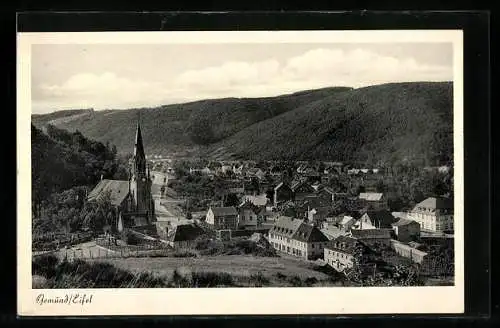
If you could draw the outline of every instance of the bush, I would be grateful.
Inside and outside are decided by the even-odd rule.
[[[269,283],[269,279],[262,274],[263,273],[259,271],[257,274],[253,274],[250,276],[250,280],[254,282],[256,286],[257,287],[261,287],[264,285]]]
[[[190,269],[186,267],[179,267],[174,270],[173,276],[172,280],[175,287],[192,287],[193,285],[193,275]]]
[[[43,275],[39,261],[33,263],[34,267],[38,265],[38,273],[42,275],[47,279],[45,283],[46,288],[142,288],[165,287],[167,286],[165,279],[160,277],[156,277],[149,273],[144,272],[136,275],[128,271],[117,268],[108,263],[89,263],[79,259],[68,261],[66,259],[59,263],[54,264],[49,260],[51,265],[50,270],[45,270]]]
[[[48,288],[48,282],[46,278],[42,276],[37,275],[33,275],[32,278],[32,288],[35,289],[44,289]]]
[[[34,257],[32,263],[32,274],[44,276],[48,278],[55,276],[56,272],[56,268],[59,261],[55,255],[51,254],[47,254],[36,257]]]
[[[194,287],[227,287],[234,286],[233,277],[229,273],[225,272],[193,272],[192,276],[193,278],[193,283]]]
[[[309,287],[317,283],[318,281],[318,279],[314,277],[307,277],[309,278],[305,279],[304,283]]]
[[[287,278],[288,277],[284,274],[280,272],[276,273],[275,275],[278,279],[283,280]]]
[[[288,279],[288,281],[292,286],[293,287],[302,287],[303,285],[303,283],[300,277],[298,276],[293,276]]]

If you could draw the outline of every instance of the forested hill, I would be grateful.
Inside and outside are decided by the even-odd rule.
[[[49,124],[46,128],[46,133],[31,125],[31,132],[32,145],[31,149],[32,163],[32,183],[33,201],[36,203],[48,198],[52,193],[62,191],[77,186],[92,186],[96,184],[102,175],[106,178],[127,178],[127,169],[118,161],[115,147],[88,139],[78,132],[72,133],[54,127]]]
[[[103,142],[109,142],[117,146],[118,152],[132,152],[136,124],[139,112],[146,151],[148,154],[173,151],[172,150],[195,148],[222,140],[256,123],[340,92],[349,90],[352,88],[336,87],[305,91],[276,97],[256,98],[230,98],[198,101],[189,103],[169,105],[153,108],[96,111],[88,110],[55,112],[50,114],[32,116],[32,121],[38,128],[50,124],[71,131],[80,131],[87,137]]]
[[[393,162],[406,160],[424,165],[434,165],[451,162],[453,155],[453,99],[451,83],[398,83],[367,87],[336,94],[318,101],[306,104],[286,113],[250,126],[236,134],[212,146],[208,153],[214,156],[224,157],[260,159],[302,159],[309,160],[322,159],[371,164],[389,164]]]
[[[328,88],[301,92],[277,97],[242,99],[232,98],[200,101],[154,108],[140,109],[144,143],[148,154],[163,154],[180,149],[193,149],[199,154],[222,159],[232,158],[247,159],[303,159],[345,161],[373,164],[394,162],[407,160],[425,165],[434,165],[450,162],[453,156],[453,107],[453,86],[451,82],[414,82],[385,84],[356,89],[348,88]],[[67,115],[59,114],[63,119],[47,120],[44,115],[33,117],[33,124],[43,125],[51,122],[62,128],[72,131],[79,129],[85,136],[104,142],[108,141],[117,146],[119,153],[132,151],[138,109],[123,110],[96,111]]]

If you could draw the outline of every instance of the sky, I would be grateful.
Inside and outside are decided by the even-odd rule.
[[[265,97],[324,87],[340,86],[359,87],[392,82],[431,81],[453,81],[453,49],[451,43],[420,43],[317,43],[205,44],[36,44],[32,46],[31,61],[32,112],[38,114],[68,109],[93,108],[97,110],[148,107],[206,99],[233,97]]]

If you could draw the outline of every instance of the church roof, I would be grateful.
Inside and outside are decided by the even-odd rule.
[[[100,199],[108,192],[110,192],[111,204],[115,206],[120,206],[128,195],[129,193],[129,181],[118,180],[102,179],[97,185],[87,196],[88,201],[96,201]]]

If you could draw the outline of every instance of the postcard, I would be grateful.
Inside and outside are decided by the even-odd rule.
[[[308,314],[464,313],[463,52],[461,30],[361,30],[357,31],[247,31],[18,33],[17,93],[18,269],[18,314],[22,316]]]

